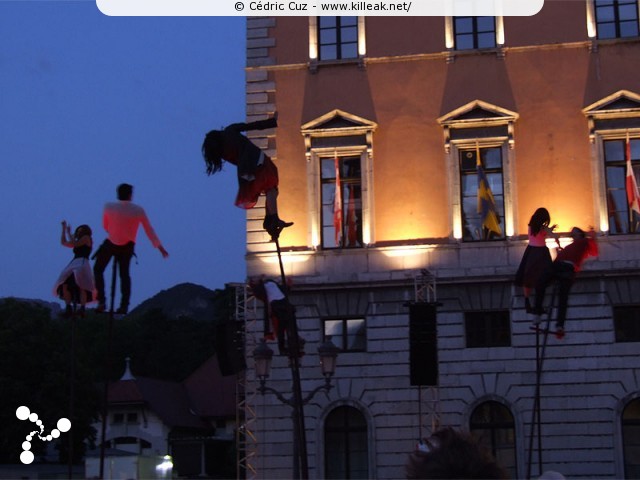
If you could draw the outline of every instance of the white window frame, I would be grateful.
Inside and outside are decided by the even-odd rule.
[[[445,46],[447,50],[458,52],[471,51],[477,51],[475,50],[455,50],[455,41],[454,16],[445,16]],[[504,46],[505,42],[504,20],[503,16],[495,16],[495,25],[496,33],[495,31],[496,48],[500,49]]]
[[[637,122],[640,118],[640,95],[626,90],[620,90],[584,108],[583,112],[587,118],[589,129],[589,138],[591,145],[591,165],[593,181],[594,199],[594,218],[599,219],[599,230],[604,233],[608,233],[610,229],[609,222],[607,196],[606,173],[604,157],[604,140],[627,138],[626,134],[635,138],[640,137],[640,127],[629,127],[603,128],[596,125],[599,120],[602,126],[607,120],[616,120],[633,119]],[[621,108],[623,109],[608,108],[609,105],[623,98],[636,103],[638,107]]]
[[[318,30],[318,25],[317,16],[309,16],[309,66],[312,71],[316,71],[319,64],[325,63],[325,61],[319,59]],[[326,63],[346,63],[353,63],[355,60],[360,65],[364,65],[364,59],[366,55],[366,41],[365,20],[365,16],[358,16],[357,19],[358,41],[358,56],[356,59],[334,60],[327,60]]]
[[[307,163],[308,219],[309,217],[308,244],[313,250],[321,248],[322,233],[321,212],[321,182],[320,159],[328,158],[359,155],[361,160],[362,235],[363,248],[374,243],[373,211],[373,133],[377,127],[376,123],[358,117],[339,110],[334,110],[302,126],[301,130],[305,140],[305,155]],[[337,145],[318,147],[312,146],[312,140],[319,138],[333,138],[338,140],[342,137],[349,137],[363,135],[366,139],[364,144],[348,145]],[[322,128],[322,125],[337,116],[352,122],[353,126],[338,128]]]
[[[515,142],[513,134],[515,121],[520,116],[516,113],[479,100],[475,100],[461,107],[438,119],[443,128],[447,170],[449,175],[448,179],[451,202],[450,224],[453,239],[460,242],[463,237],[461,194],[459,158],[460,149],[496,147],[502,147],[502,159],[504,207],[504,227],[505,239],[515,236],[515,201],[513,193],[515,154],[514,148]],[[496,126],[506,126],[507,134],[502,136],[474,137],[459,139],[451,139],[452,129],[493,127]],[[458,119],[461,115],[478,107],[499,115],[484,118],[464,119]]]

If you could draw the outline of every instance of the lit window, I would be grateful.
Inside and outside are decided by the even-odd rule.
[[[496,48],[496,24],[495,17],[477,17],[469,16],[467,17],[454,17],[453,20],[455,44],[455,50],[461,50]]]
[[[323,16],[317,19],[318,32],[319,60],[354,59],[358,57],[358,17],[352,16],[337,17]]]
[[[615,336],[616,342],[640,342],[640,306],[617,306],[613,308],[613,313]]]
[[[607,203],[607,209],[609,221],[609,230],[611,234],[640,233],[640,214],[629,207],[628,199],[633,193],[633,184],[627,182],[627,156],[629,156],[632,167],[633,174],[637,182],[640,177],[640,138],[632,139],[622,139],[603,140],[603,151],[606,175]]]
[[[504,202],[502,160],[502,147],[478,147],[476,148],[460,148],[459,153],[459,167],[460,175],[462,215],[462,237],[464,241],[481,241],[505,238],[503,225],[504,211]]]
[[[640,478],[640,399],[634,399],[625,406],[622,415],[622,431],[625,479],[635,479]]]
[[[511,346],[510,316],[508,311],[487,311],[465,312],[465,323],[466,345],[469,348]]]
[[[364,318],[356,319],[327,319],[323,320],[324,338],[331,337],[331,341],[344,352],[364,351],[366,348],[366,326]]]
[[[331,411],[325,421],[324,437],[325,453],[325,474],[323,478],[330,479],[369,479],[367,422],[363,414],[355,408],[350,406],[340,406]]]
[[[372,225],[371,216],[373,201],[372,155],[373,149],[372,145],[373,133],[377,125],[365,119],[338,110],[334,110],[302,126],[302,133],[305,138],[310,215],[310,236],[309,243],[312,248],[336,249],[363,247],[372,243]]]
[[[341,157],[321,158],[321,170],[322,236],[322,248],[350,248],[363,246],[362,235],[362,203],[361,160],[359,155]]]
[[[638,16],[638,0],[594,0],[594,4],[597,38],[602,39],[634,37],[639,35]]]
[[[479,440],[480,444],[490,450],[497,462],[510,473],[510,478],[518,478],[517,471],[516,454],[515,427],[514,418],[509,408],[496,401],[488,401],[480,404],[473,411],[470,420],[470,432]]]

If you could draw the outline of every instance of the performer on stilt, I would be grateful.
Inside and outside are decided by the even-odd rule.
[[[275,281],[262,279],[258,280],[250,280],[249,285],[255,297],[264,303],[267,313],[266,318],[270,319],[272,328],[271,332],[265,326],[265,339],[272,340],[274,336],[274,331],[277,338],[279,353],[282,355],[290,355],[294,353],[290,351],[290,347],[289,334],[292,322],[296,322],[295,312],[295,308],[290,302],[280,287]],[[305,340],[298,336],[298,346],[299,350],[298,355],[302,357]]]
[[[144,209],[140,206],[132,202],[133,192],[133,185],[122,183],[117,188],[117,202],[109,202],[105,205],[103,213],[103,226],[109,236],[100,246],[95,255],[94,273],[97,291],[98,306],[95,310],[99,313],[106,311],[104,271],[112,257],[118,263],[121,294],[120,306],[115,313],[120,314],[127,314],[131,292],[131,279],[129,271],[131,258],[134,254],[136,238],[139,226],[142,225],[146,234],[153,246],[159,250],[164,259],[170,254],[164,248],[151,225]]]
[[[575,280],[576,274],[581,268],[584,261],[590,256],[598,256],[598,248],[595,231],[591,228],[588,235],[580,228],[574,227],[571,231],[573,242],[559,251],[556,258],[550,267],[541,276],[536,289],[535,311],[542,311],[542,305],[546,289],[553,280],[558,280],[558,311],[556,323],[556,336],[561,339],[564,335],[564,327],[570,290]]]
[[[235,202],[236,206],[245,209],[253,208],[256,204],[261,193],[266,194],[266,213],[262,227],[269,233],[273,240],[277,239],[282,229],[291,226],[294,222],[285,222],[279,218],[277,206],[278,186],[278,169],[268,156],[245,136],[240,133],[244,131],[269,129],[277,127],[277,114],[268,119],[249,123],[238,123],[230,125],[222,130],[213,130],[207,133],[202,146],[202,153],[207,165],[207,175],[214,174],[222,169],[222,159],[236,166],[239,188]]]
[[[74,313],[72,304],[79,305],[78,316],[84,317],[86,304],[95,300],[95,284],[89,258],[93,245],[91,228],[87,225],[79,225],[71,235],[71,227],[66,221],[62,221],[61,244],[66,247],[73,249],[74,256],[70,263],[61,272],[54,286],[53,294],[65,301],[64,318],[70,318]]]
[[[515,278],[514,284],[523,288],[525,300],[525,308],[528,313],[539,315],[543,312],[536,311],[531,305],[530,296],[531,292],[536,286],[541,275],[551,266],[552,262],[551,255],[546,244],[546,238],[551,235],[558,242],[557,235],[553,232],[558,225],[549,226],[550,222],[550,214],[546,208],[538,208],[534,213],[531,218],[528,225],[528,238],[529,242],[524,253]]]

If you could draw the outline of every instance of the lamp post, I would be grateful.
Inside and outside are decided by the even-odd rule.
[[[289,356],[292,373],[292,395],[288,398],[274,388],[266,386],[266,380],[270,374],[273,351],[269,348],[264,339],[261,339],[260,344],[254,349],[253,354],[255,365],[255,373],[261,383],[257,390],[263,395],[267,392],[273,393],[280,402],[292,407],[293,441],[293,479],[308,479],[307,449],[303,407],[311,401],[315,394],[322,390],[327,392],[332,388],[331,379],[335,372],[337,356],[339,350],[328,337],[325,342],[319,346],[318,351],[320,359],[321,371],[325,379],[324,383],[313,389],[303,398],[301,393],[299,373],[299,359],[297,350],[293,351]]]

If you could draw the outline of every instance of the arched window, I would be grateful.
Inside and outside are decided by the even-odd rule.
[[[640,478],[640,398],[631,401],[626,405],[622,413],[622,432],[625,478]]]
[[[350,406],[340,406],[333,410],[326,418],[324,435],[325,455],[325,479],[369,479],[368,462],[368,447],[367,424],[365,417],[359,410]]]
[[[479,439],[480,443],[490,450],[498,463],[510,473],[511,478],[518,478],[517,471],[514,418],[509,409],[500,403],[495,401],[486,401],[477,406],[472,412],[470,420],[470,431],[475,437]]]

